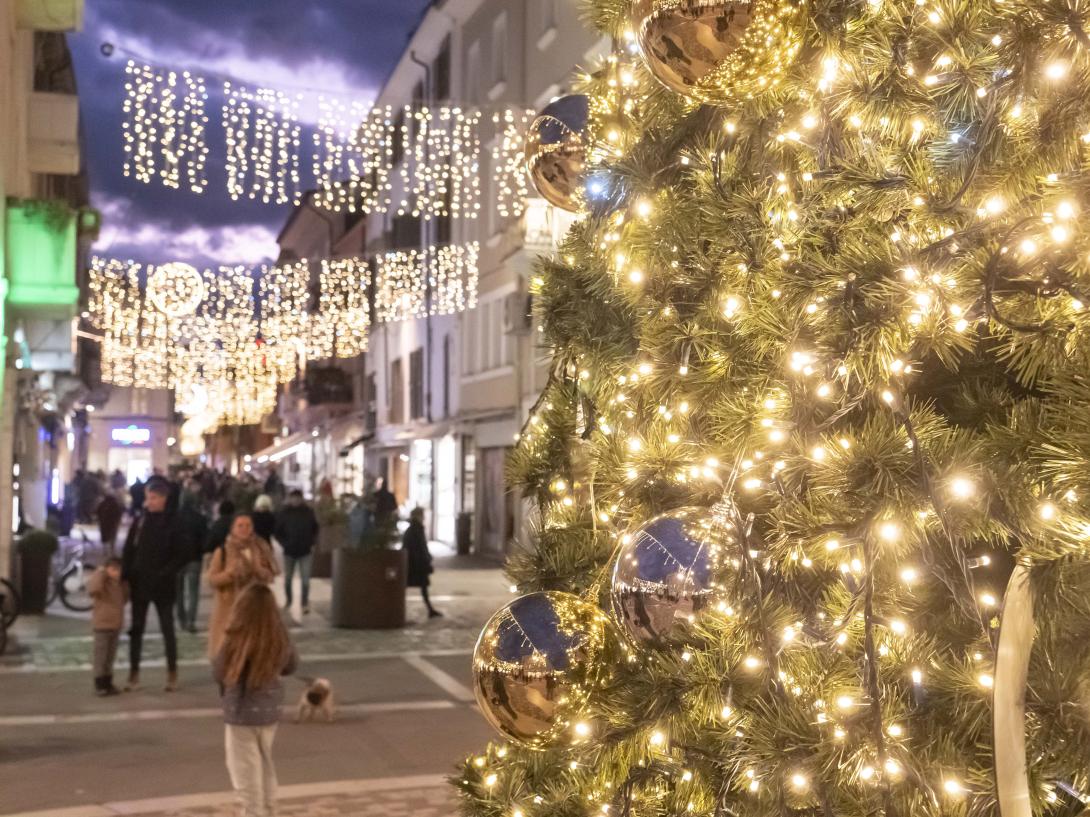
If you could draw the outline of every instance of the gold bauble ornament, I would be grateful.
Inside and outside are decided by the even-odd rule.
[[[802,26],[798,19],[801,2],[797,0],[635,0],[632,20],[645,63],[652,74],[672,91],[703,102],[728,102],[752,96],[777,86],[797,54],[802,42]]]
[[[577,212],[583,207],[585,178],[589,137],[589,101],[586,96],[577,94],[561,97],[545,107],[529,126],[525,151],[528,172],[535,187],[544,199],[555,206],[571,212]]]
[[[571,594],[546,591],[529,594],[514,600],[495,613],[482,632],[473,655],[474,689],[479,707],[490,724],[507,738],[531,748],[543,748],[558,737],[580,713],[592,689],[604,680],[606,669],[603,659],[606,637],[607,617],[596,607]]]
[[[712,607],[725,596],[724,573],[738,552],[739,538],[735,522],[736,512],[732,501],[725,499],[711,508],[687,507],[661,515],[636,528],[626,536],[615,565],[611,587],[611,594],[615,615],[635,643],[664,646],[678,640],[702,612]]]
[[[194,313],[205,296],[206,289],[203,277],[197,269],[187,263],[171,262],[157,267],[148,278],[146,296],[160,311],[170,317],[180,317]]]

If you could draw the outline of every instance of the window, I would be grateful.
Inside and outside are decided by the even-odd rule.
[[[480,91],[481,79],[481,63],[480,42],[474,42],[468,51],[466,73],[466,86],[464,90],[464,96],[469,103],[477,102]]]
[[[419,419],[425,416],[424,362],[423,348],[413,351],[410,355],[410,419]]]
[[[497,370],[512,364],[514,347],[504,328],[504,316],[506,293],[502,291],[480,302],[477,307],[466,312],[463,322],[463,374],[470,376]]]
[[[492,72],[491,77],[493,88],[507,79],[507,18],[506,13],[502,13],[493,21],[492,44]]]
[[[392,127],[391,166],[395,167],[401,162],[404,157],[405,151],[405,135],[404,131],[405,121],[404,112],[402,108],[397,113],[393,121]]]
[[[556,0],[536,0],[535,4],[538,16],[537,23],[538,48],[545,48],[556,37],[557,13]]]
[[[376,385],[375,374],[372,372],[366,375],[363,388],[364,396],[364,404],[366,408],[366,428],[373,431],[377,426],[377,414]]]
[[[450,99],[450,85],[451,63],[450,40],[449,35],[442,44],[440,51],[433,64],[432,70],[434,86],[434,101],[440,102]]]
[[[390,364],[390,376],[387,396],[389,420],[390,424],[399,424],[404,422],[404,383],[402,361],[399,357]]]
[[[450,397],[450,391],[451,371],[453,352],[453,340],[451,334],[444,335],[443,348],[443,416],[448,418],[451,414]]]

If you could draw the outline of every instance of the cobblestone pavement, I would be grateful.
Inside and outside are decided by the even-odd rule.
[[[311,613],[285,612],[306,673],[330,678],[337,689],[341,715],[333,725],[297,725],[284,718],[274,751],[281,782],[281,817],[454,817],[457,797],[445,780],[464,756],[483,747],[492,735],[472,700],[469,655],[487,618],[511,596],[500,571],[487,563],[440,556],[431,596],[445,616],[429,620],[416,590],[407,594],[407,627],[391,631],[335,630],[328,625],[330,590],[327,579],[313,582]],[[89,692],[91,639],[88,616],[53,607],[46,616],[23,616],[14,626],[9,651],[0,662],[0,814],[4,817],[226,817],[238,813],[224,768],[218,694],[208,674],[203,630],[210,606],[207,594],[202,600],[198,634],[179,633],[182,690],[166,697],[161,693],[161,667],[147,672],[145,690],[111,699],[97,699]],[[163,665],[163,643],[151,614],[143,661],[150,668]],[[114,674],[124,677],[128,651],[122,643]],[[289,681],[289,696],[297,696],[296,681]]]

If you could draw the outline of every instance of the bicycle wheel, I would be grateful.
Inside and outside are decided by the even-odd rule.
[[[77,563],[64,573],[57,584],[60,600],[65,607],[76,612],[84,612],[92,609],[92,600],[87,590],[86,582],[95,569],[92,565]]]
[[[3,655],[6,649],[8,639],[7,632],[7,627],[0,620],[0,655]]]
[[[12,584],[7,579],[0,579],[0,621],[4,628],[11,626],[18,617],[20,609],[20,599],[19,595]]]

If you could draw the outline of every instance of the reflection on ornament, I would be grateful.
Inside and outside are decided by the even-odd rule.
[[[753,95],[777,86],[801,46],[801,25],[796,18],[799,6],[797,0],[636,0],[633,22],[644,59],[650,72],[671,90],[704,102],[723,102]]]
[[[530,594],[516,599],[495,613],[482,632],[473,655],[474,687],[478,703],[487,720],[506,737],[533,748],[541,748],[558,736],[579,713],[591,689],[601,683],[605,669],[602,657],[606,635],[606,617],[598,608],[571,594],[550,591]]]
[[[673,640],[684,626],[722,597],[723,569],[738,547],[733,504],[725,500],[712,508],[690,507],[656,517],[631,533],[620,551],[614,570],[611,592],[615,614],[636,642],[660,644]]]
[[[196,310],[205,296],[206,288],[201,273],[191,265],[179,262],[172,262],[156,267],[148,279],[147,286],[147,298],[165,315],[176,318],[191,314]]]
[[[538,192],[553,205],[572,212],[580,210],[583,202],[588,143],[589,101],[585,95],[568,95],[551,102],[530,125],[525,151],[528,171]]]

